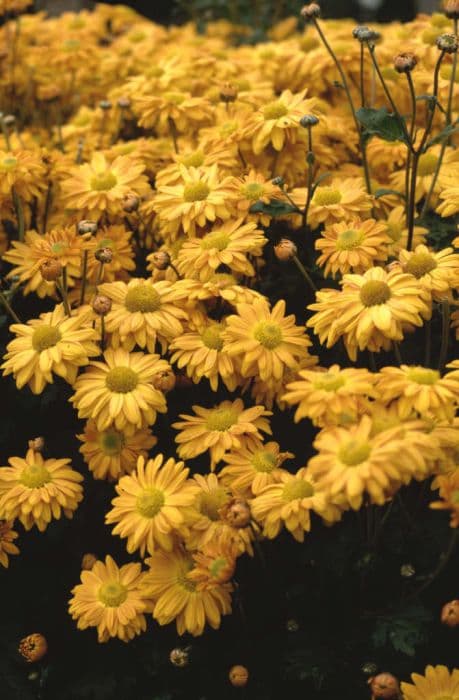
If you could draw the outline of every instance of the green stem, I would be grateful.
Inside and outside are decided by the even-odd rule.
[[[425,328],[425,347],[424,366],[429,367],[431,360],[432,337],[431,336],[431,321],[430,319],[426,321]]]
[[[401,355],[400,348],[398,343],[394,341],[393,344],[393,349],[396,360],[400,367],[402,363],[403,365],[403,360]]]
[[[457,71],[458,63],[458,52],[456,51],[453,57],[453,61],[451,77],[450,82],[446,115],[446,122],[449,126],[452,122],[452,114],[453,102],[455,86]],[[457,37],[458,31],[458,20],[456,17],[454,20],[454,28],[453,32]]]
[[[22,202],[14,187],[13,186],[12,191],[13,201],[16,213],[18,226],[18,237],[19,241],[24,242],[25,228],[24,212]]]
[[[88,254],[88,250],[84,250],[83,254],[82,267],[82,284],[81,288],[79,305],[82,306],[85,302],[85,296],[87,280],[87,276]]]
[[[177,137],[177,129],[174,121],[172,117],[168,117],[168,122],[170,134],[173,142],[175,153],[177,154],[179,153],[179,149]]]
[[[312,135],[312,128],[309,124],[308,129],[308,152],[306,157],[308,168],[307,193],[307,200],[305,204],[305,209],[304,209],[302,222],[303,224],[303,228],[307,228],[307,223],[310,205],[313,194],[314,172],[314,157]]]
[[[7,298],[4,294],[4,293],[0,291],[0,301],[4,307],[7,312],[8,312],[15,322],[20,324],[22,323],[21,321],[11,306]]]
[[[49,213],[50,208],[52,199],[52,193],[53,183],[50,181],[48,185],[45,201],[43,217],[42,228],[42,233],[45,234],[47,230],[47,225]]]
[[[177,277],[177,279],[182,279],[182,277],[178,271],[175,266],[171,261],[169,264],[169,265],[176,275]]]
[[[102,261],[100,261],[98,270],[97,274],[96,285],[96,290],[101,282],[103,274],[104,264]]]
[[[308,284],[313,292],[317,292],[317,288],[311,278],[309,274],[301,262],[295,254],[292,258],[297,267]]]
[[[450,303],[448,299],[444,299],[441,303],[442,309],[442,334],[438,368],[441,374],[444,372],[448,354],[450,329]]]
[[[364,66],[364,45],[361,41],[360,46],[360,89],[361,103],[362,107],[366,107],[365,85]]]
[[[101,349],[102,353],[104,352],[105,348],[105,316],[101,314]]]
[[[423,592],[436,580],[448,563],[453,553],[456,546],[459,534],[459,530],[455,528],[452,532],[448,546],[445,552],[440,556],[438,564],[436,568],[418,588],[405,598],[405,602],[414,598],[415,598]]]
[[[71,315],[71,309],[68,300],[68,298],[65,287],[65,281],[64,274],[65,266],[63,270],[62,280],[56,280],[55,284],[61,295],[66,315],[70,317]]]

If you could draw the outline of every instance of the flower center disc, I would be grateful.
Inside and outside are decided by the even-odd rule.
[[[206,183],[200,181],[195,183],[186,185],[184,188],[183,195],[185,202],[191,202],[201,201],[206,200],[210,192],[210,189]]]
[[[256,340],[267,349],[272,350],[281,344],[283,340],[282,331],[278,324],[262,321],[255,325],[253,336]]]
[[[99,191],[106,191],[110,190],[116,186],[117,182],[117,177],[111,172],[109,171],[105,173],[99,173],[93,176],[90,181],[90,186],[92,190]]]
[[[223,341],[220,335],[223,329],[218,325],[214,325],[205,329],[201,334],[201,339],[203,343],[206,347],[210,349],[214,349],[218,351],[222,350],[223,346]]]
[[[116,581],[109,581],[109,582],[101,586],[98,593],[99,601],[103,603],[107,607],[113,608],[118,607],[127,599],[128,593],[128,589],[120,583]]]
[[[223,232],[216,231],[206,235],[201,241],[201,248],[204,250],[216,249],[220,251],[225,250],[230,242],[230,236]]]
[[[17,159],[11,156],[7,157],[5,157],[1,162],[1,167],[0,165],[1,170],[6,171],[10,171],[14,169],[17,164]]]
[[[214,431],[225,432],[237,422],[238,415],[236,411],[230,408],[217,408],[219,409],[214,409],[207,419],[206,426],[209,431]]]
[[[385,282],[377,280],[370,280],[363,285],[360,291],[360,300],[364,306],[369,307],[386,303],[391,297],[391,292],[389,286]]]
[[[256,201],[262,197],[264,193],[264,185],[257,183],[249,183],[242,188],[242,194],[248,199],[252,201]]]
[[[179,105],[183,103],[185,99],[185,95],[181,93],[175,92],[169,92],[164,94],[164,98],[168,103],[172,104]]]
[[[37,327],[32,336],[32,347],[38,352],[42,352],[51,347],[55,346],[61,339],[61,333],[57,328],[47,325]]]
[[[420,177],[431,175],[435,173],[438,162],[438,157],[433,154],[426,153],[421,156],[419,160],[418,169],[418,176],[422,176]]]
[[[359,442],[352,440],[339,450],[338,457],[346,466],[352,467],[357,466],[366,460],[369,456],[371,452],[371,445],[367,442]]]
[[[120,454],[124,446],[124,434],[114,430],[109,430],[102,433],[100,443],[102,451],[108,456],[112,456]]]
[[[165,502],[164,494],[161,490],[154,488],[149,488],[151,489],[144,490],[142,494],[137,498],[136,507],[137,512],[146,518],[154,518],[159,513]]]
[[[282,496],[285,501],[291,501],[304,498],[308,498],[314,495],[314,489],[311,483],[307,481],[300,479],[296,479],[285,484]]]
[[[329,187],[318,187],[314,195],[313,200],[314,204],[318,206],[329,206],[337,204],[341,202],[342,196],[340,190]]]
[[[418,367],[410,369],[407,373],[409,380],[414,382],[418,384],[431,386],[436,384],[440,380],[440,375],[439,371],[427,368]]]
[[[267,120],[274,120],[279,119],[288,114],[288,110],[286,106],[279,100],[270,103],[264,107],[263,111],[264,119]]]
[[[159,293],[150,285],[144,284],[133,288],[128,291],[125,298],[125,308],[132,313],[136,312],[147,313],[158,311],[161,305],[161,299]]]
[[[204,161],[204,156],[203,152],[199,150],[187,155],[180,159],[180,162],[187,167],[199,167],[203,165]]]
[[[414,253],[405,266],[405,271],[413,275],[418,279],[429,273],[437,267],[437,263],[433,257],[427,253]]]
[[[335,392],[345,384],[345,379],[341,376],[331,373],[325,373],[324,376],[320,377],[314,381],[314,386],[316,389],[320,389],[327,392]]]
[[[266,473],[270,473],[277,467],[278,460],[277,456],[273,453],[266,450],[261,450],[256,452],[252,458],[251,462],[254,468],[258,472]]]
[[[229,497],[225,489],[220,487],[210,493],[204,492],[199,496],[199,508],[200,512],[212,521],[218,521],[220,518],[218,511],[229,499]]]
[[[45,466],[33,464],[24,468],[21,474],[20,481],[22,484],[32,489],[41,487],[52,480],[50,473]]]
[[[106,385],[109,390],[116,393],[128,393],[134,390],[138,384],[138,375],[135,371],[128,367],[116,367],[108,372],[106,376]]]
[[[341,250],[350,250],[355,248],[359,246],[363,239],[363,235],[360,231],[356,230],[350,229],[339,234],[336,244],[337,248]]]

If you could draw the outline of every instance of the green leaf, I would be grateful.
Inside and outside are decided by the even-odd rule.
[[[459,132],[459,126],[449,125],[439,133],[436,137],[429,141],[425,148],[425,152],[432,146],[441,143],[449,138],[455,133]]]
[[[404,609],[397,613],[380,618],[377,622],[372,635],[373,644],[377,648],[381,648],[390,644],[395,651],[402,653],[408,656],[413,657],[416,653],[417,648],[426,642],[428,636],[426,628],[427,623],[431,621],[432,615],[422,606],[413,605]]]
[[[374,193],[375,199],[378,199],[384,196],[389,195],[395,195],[403,199],[405,199],[405,194],[396,190],[388,188],[380,188]]]
[[[287,215],[293,213],[301,213],[300,209],[287,202],[279,200],[272,199],[269,204],[267,204],[260,200],[255,203],[251,206],[249,211],[252,213],[263,213],[273,217]]]
[[[404,120],[396,114],[389,113],[387,109],[383,108],[378,110],[370,108],[360,108],[356,114],[357,118],[364,128],[363,136],[368,139],[372,136],[378,136],[384,140],[392,142],[395,141],[401,141],[408,143],[406,127]]]

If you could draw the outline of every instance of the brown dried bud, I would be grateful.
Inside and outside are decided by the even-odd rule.
[[[247,668],[241,665],[235,665],[230,669],[229,674],[229,679],[231,684],[235,687],[242,687],[246,686],[249,678],[249,673]]]
[[[172,369],[170,369],[159,372],[154,375],[152,381],[154,388],[164,393],[167,393],[174,389],[176,384],[176,377]]]
[[[394,59],[394,66],[395,70],[399,73],[406,73],[410,72],[414,69],[418,62],[416,56],[412,53],[399,53]]]
[[[170,660],[173,665],[179,668],[182,668],[188,665],[190,659],[188,650],[183,648],[176,648],[171,651],[169,657]]]
[[[222,519],[226,520],[228,524],[238,529],[247,527],[251,520],[251,512],[247,501],[241,498],[232,498],[229,502],[219,509],[219,513]]]
[[[131,100],[127,97],[122,97],[118,99],[117,104],[120,109],[128,109],[131,105]]]
[[[90,220],[81,220],[77,225],[77,230],[80,235],[86,234],[90,233],[92,235],[96,233],[98,228],[97,222]]]
[[[277,259],[283,262],[291,260],[297,253],[297,248],[295,244],[290,239],[282,238],[278,244],[274,246],[274,251]]]
[[[100,316],[104,316],[109,313],[112,307],[112,300],[108,297],[104,295],[98,295],[94,297],[92,304],[92,308],[95,313]]]
[[[25,658],[28,663],[32,663],[38,661],[44,657],[48,648],[46,639],[41,633],[34,633],[27,636],[20,641],[18,651]]]
[[[165,251],[156,251],[152,256],[152,263],[155,269],[164,270],[168,268],[171,262],[171,258],[169,254]]]
[[[52,282],[57,280],[62,275],[63,267],[61,263],[56,259],[48,259],[43,262],[40,267],[40,271],[42,278],[46,281]]]
[[[368,681],[374,700],[397,700],[400,696],[400,687],[398,679],[390,673],[381,673],[376,676],[372,677]]]
[[[95,554],[91,553],[87,553],[82,556],[81,566],[82,570],[86,570],[87,571],[91,570],[96,562],[97,562],[97,558]]]
[[[317,18],[321,16],[321,10],[320,6],[316,3],[310,3],[303,6],[300,12],[301,17],[307,22],[312,21]]]
[[[28,448],[36,452],[42,452],[44,448],[45,444],[44,438],[40,436],[32,439],[28,441]]]
[[[96,260],[104,264],[111,263],[113,259],[113,252],[111,248],[107,247],[103,247],[97,250],[94,253]]]
[[[452,600],[444,605],[441,612],[441,622],[446,625],[450,627],[455,627],[459,625],[459,600]]]
[[[458,37],[454,34],[443,34],[438,36],[436,40],[436,44],[439,49],[445,53],[452,54],[457,53],[459,44],[458,41]]]
[[[445,4],[444,11],[447,17],[453,19],[459,19],[459,0],[447,0]]]
[[[191,379],[186,375],[180,373],[176,375],[176,388],[180,390],[186,389],[190,389],[193,385],[193,383]]]
[[[107,111],[111,109],[112,107],[112,103],[108,100],[102,100],[99,102],[99,106],[103,111]]]
[[[130,193],[124,198],[123,205],[123,210],[127,213],[132,213],[138,210],[140,203],[140,197],[134,193]]]
[[[16,117],[12,114],[8,114],[3,117],[3,124],[7,127],[12,127],[14,126],[16,121]]]
[[[237,88],[230,83],[226,83],[220,90],[220,97],[223,102],[228,103],[234,102],[237,98],[238,92]]]
[[[385,266],[385,271],[390,272],[394,270],[400,270],[401,272],[402,267],[400,262],[397,260],[393,260]]]

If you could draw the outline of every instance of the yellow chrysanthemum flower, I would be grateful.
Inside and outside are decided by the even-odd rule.
[[[10,466],[0,467],[0,518],[10,521],[18,518],[26,530],[30,530],[35,524],[40,531],[44,531],[52,519],[60,519],[62,511],[67,518],[72,518],[75,511],[83,497],[80,483],[84,478],[70,466],[70,459],[50,459],[44,460],[40,453],[29,449],[25,458],[13,457],[9,459]]]
[[[373,204],[372,198],[366,191],[361,178],[348,178],[343,180],[333,180],[330,185],[325,185],[317,187],[311,200],[308,215],[308,224],[312,229],[316,229],[322,224],[330,224],[359,217],[363,219],[370,215]],[[304,207],[307,196],[307,188],[298,188],[291,191],[292,200],[300,207]]]
[[[246,409],[240,398],[233,401],[224,401],[212,408],[206,408],[195,405],[192,407],[195,415],[179,414],[185,420],[174,423],[172,427],[180,431],[175,440],[178,444],[178,455],[184,459],[193,458],[207,451],[210,453],[210,466],[212,471],[227,451],[234,447],[239,447],[253,443],[254,439],[261,439],[261,431],[271,434],[269,423],[265,417],[273,414],[262,406],[257,406]]]
[[[219,628],[222,615],[231,614],[231,595],[232,587],[230,583],[219,584],[203,590],[198,587],[188,575],[193,570],[193,560],[191,555],[181,550],[176,550],[171,553],[158,551],[145,561],[151,567],[145,578],[145,591],[155,602],[153,612],[153,616],[160,625],[166,625],[175,620],[178,634],[182,635],[187,632],[194,636],[202,635],[207,622],[214,630]]]
[[[0,198],[11,198],[13,191],[19,198],[25,202],[29,202],[35,197],[41,197],[46,186],[46,179],[45,181],[46,170],[40,157],[37,152],[25,150],[20,150],[16,151],[0,151]]]
[[[328,493],[318,486],[313,475],[306,468],[302,468],[293,474],[283,471],[280,476],[279,483],[268,485],[251,501],[251,506],[253,517],[263,525],[263,534],[270,539],[274,539],[284,525],[298,542],[303,542],[305,533],[311,530],[311,511],[318,514],[329,523],[336,522],[340,516],[340,509],[332,504]]]
[[[438,510],[446,510],[450,511],[450,525],[453,529],[459,527],[459,470],[457,467],[452,473],[438,476],[436,480],[435,488],[439,488],[439,495],[441,500],[430,503],[430,508]]]
[[[132,235],[132,231],[126,229],[124,226],[115,224],[98,229],[94,237],[91,238],[88,244],[87,278],[95,283],[100,275],[100,282],[110,282],[116,279],[124,279],[128,277],[128,273],[135,271],[134,251],[131,243]],[[103,248],[109,248],[113,255],[111,262],[103,265],[102,269],[94,254]]]
[[[317,368],[310,370],[302,370],[298,373],[299,379],[287,385],[288,392],[281,398],[289,405],[298,405],[295,414],[294,422],[298,422],[305,417],[310,418],[314,425],[322,427],[328,425],[349,423],[355,421],[359,415],[369,411],[371,398],[376,398],[377,394],[374,387],[376,376],[365,369],[343,368],[335,364],[328,368]]]
[[[184,296],[180,289],[167,281],[154,282],[150,279],[132,278],[128,283],[117,281],[98,285],[99,292],[113,301],[112,308],[105,318],[105,328],[111,335],[111,343],[114,348],[121,347],[128,351],[132,351],[136,345],[153,353],[158,339],[164,351],[172,339],[183,332],[182,320],[188,316],[182,307]]]
[[[279,482],[284,471],[281,467],[284,461],[294,458],[294,454],[287,452],[281,452],[278,443],[274,442],[263,443],[258,442],[248,446],[234,449],[224,455],[223,459],[226,465],[220,473],[220,478],[223,485],[230,487],[234,493],[245,493],[257,495],[265,486]]]
[[[247,256],[261,256],[263,247],[267,241],[262,231],[258,230],[255,223],[248,223],[244,224],[242,219],[228,221],[215,227],[201,238],[195,238],[185,241],[178,254],[177,265],[180,272],[187,277],[195,277],[206,282],[215,272],[220,265],[225,265],[232,271],[243,275],[254,276],[256,271]]]
[[[446,248],[437,252],[429,250],[426,245],[418,245],[414,251],[401,250],[399,254],[399,258],[403,271],[411,274],[418,280],[420,285],[431,293],[434,300],[441,301],[447,295],[451,293],[451,288],[459,286],[459,254],[453,252],[453,248]]]
[[[408,228],[406,220],[406,208],[402,205],[392,208],[384,222],[386,228],[386,232],[390,239],[389,252],[390,255],[397,255],[401,250],[406,249],[408,238]],[[413,247],[420,245],[425,243],[426,236],[429,229],[419,226],[414,226]]]
[[[442,148],[439,144],[431,148],[420,156],[418,166],[416,182],[416,203],[424,197],[430,192],[435,175],[437,172],[439,159]],[[448,181],[453,182],[459,175],[459,155],[455,149],[449,148],[443,152],[441,166],[436,177],[436,183],[433,192],[433,202],[431,199],[431,205],[438,201],[438,196],[442,191],[448,185]],[[400,192],[404,192],[406,173],[405,168],[392,174],[390,178],[390,187]]]
[[[108,349],[104,354],[104,362],[91,362],[89,367],[77,379],[74,386],[75,392],[70,400],[78,411],[79,418],[92,418],[98,430],[102,431],[113,425],[118,430],[134,431],[155,423],[157,412],[165,413],[167,409],[165,397],[162,392],[154,388],[152,384],[153,377],[159,372],[170,369],[169,364],[157,355],[140,353],[129,353],[119,347],[118,349]]]
[[[114,427],[109,427],[102,431],[97,430],[94,420],[88,420],[82,434],[76,436],[83,444],[78,448],[95,479],[101,479],[118,480],[120,476],[131,472],[135,469],[139,456],[147,457],[149,451],[157,442],[157,438],[151,434],[150,429],[145,428],[132,433],[128,431],[118,430]]]
[[[9,564],[9,556],[19,554],[19,548],[13,542],[18,538],[18,534],[13,530],[12,523],[7,521],[0,521],[0,563],[4,568],[8,568]]]
[[[390,242],[384,222],[378,222],[373,219],[362,221],[356,220],[350,223],[340,222],[327,226],[315,243],[315,249],[322,252],[317,260],[317,264],[324,268],[325,276],[331,275],[335,277],[338,273],[345,274],[349,272],[362,273],[377,263],[384,262],[388,256],[388,246]]]
[[[307,356],[307,348],[312,344],[302,327],[295,325],[295,315],[285,316],[285,301],[280,299],[270,311],[268,302],[264,300],[257,300],[250,304],[241,304],[237,306],[237,315],[232,315],[227,318],[227,328],[223,335],[226,352],[236,360],[244,377],[259,376],[262,380],[279,379],[283,376],[284,367],[296,367],[299,361]]]
[[[71,386],[75,382],[79,368],[88,364],[89,358],[99,355],[100,351],[95,341],[97,337],[96,332],[87,324],[88,313],[83,313],[69,317],[64,312],[63,305],[59,304],[50,312],[41,314],[40,319],[32,319],[26,324],[12,324],[10,330],[18,336],[8,344],[4,362],[1,367],[5,376],[13,374],[19,390],[27,384],[34,394],[40,394],[46,385],[53,382],[53,373],[64,378]]]
[[[385,367],[381,369],[377,379],[377,389],[380,395],[380,399],[385,403],[395,402],[400,419],[405,419],[415,411],[423,418],[452,421],[459,404],[459,372],[449,372],[442,377],[439,371],[421,366],[415,366],[401,365],[401,367]]]
[[[228,582],[233,576],[236,565],[236,560],[240,553],[235,545],[225,545],[213,542],[204,547],[202,552],[193,552],[194,568],[186,575],[192,582],[196,584],[198,590],[203,590],[215,587],[217,585]]]
[[[228,273],[216,273],[205,282],[190,279],[182,280],[176,283],[175,287],[183,292],[190,301],[205,301],[220,298],[235,308],[240,303],[251,304],[256,300],[265,298],[260,293],[254,290],[240,284],[235,276]]]
[[[411,675],[412,684],[402,682],[401,689],[403,694],[404,700],[459,700],[459,670],[455,669],[450,672],[448,668],[442,665],[430,666],[426,667],[424,676],[414,673]]]
[[[195,482],[188,480],[189,469],[184,467],[184,463],[169,459],[163,463],[164,456],[160,454],[145,463],[144,457],[139,457],[136,471],[121,478],[116,487],[117,496],[112,501],[113,508],[108,513],[105,519],[107,524],[116,524],[113,530],[113,534],[127,539],[127,550],[130,554],[138,549],[143,558],[146,550],[150,555],[159,549],[169,552],[174,548],[176,536],[184,533],[186,508],[193,503],[198,488]]]
[[[157,95],[134,95],[134,109],[139,115],[139,125],[145,127],[153,127],[159,134],[164,135],[171,132],[170,120],[172,120],[174,127],[177,131],[185,133],[196,129],[211,121],[212,111],[210,102],[202,97],[194,97],[187,91],[176,90]]]
[[[97,627],[98,642],[107,642],[110,638],[115,637],[127,642],[146,630],[146,621],[144,613],[152,611],[152,604],[144,586],[146,574],[138,563],[129,563],[119,568],[112,557],[107,555],[104,562],[97,560],[90,571],[81,571],[81,582],[72,589],[73,596],[69,602],[69,612],[72,618],[77,621],[77,629],[84,630],[90,627]]]
[[[251,169],[248,174],[231,180],[231,187],[235,193],[235,205],[238,216],[243,216],[246,221],[253,221],[264,226],[269,226],[272,217],[265,213],[250,213],[250,207],[258,202],[269,204],[272,199],[280,199],[284,197],[278,186],[274,185],[264,174]]]

